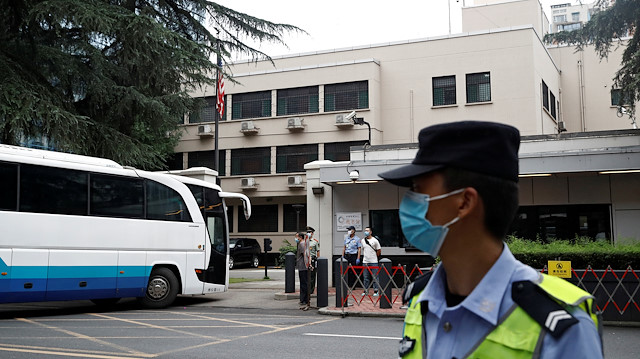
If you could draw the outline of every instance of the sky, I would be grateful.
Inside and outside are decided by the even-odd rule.
[[[286,33],[283,38],[288,46],[269,44],[254,44],[257,48],[273,57],[282,55],[302,53],[398,41],[444,35],[455,33],[461,32],[461,9],[463,5],[472,5],[474,0],[398,0],[394,1],[370,0],[329,0],[317,1],[295,0],[216,0],[221,5],[257,17],[274,22],[294,25],[304,30],[309,34]],[[549,8],[551,4],[568,3],[577,3],[577,0],[541,0],[548,19],[551,19]],[[243,57],[236,57],[231,60],[238,60]]]

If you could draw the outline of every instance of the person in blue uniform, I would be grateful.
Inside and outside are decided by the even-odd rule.
[[[442,263],[430,274],[416,280],[405,291],[404,300],[409,303],[399,353],[402,358],[602,358],[602,344],[598,317],[594,312],[593,296],[560,278],[546,276],[516,260],[503,240],[518,208],[518,153],[520,138],[518,130],[511,126],[491,122],[465,121],[440,124],[422,129],[419,135],[419,149],[411,164],[380,174],[383,179],[399,186],[409,187],[400,204],[399,211],[403,233],[411,244],[434,257],[439,256]]]

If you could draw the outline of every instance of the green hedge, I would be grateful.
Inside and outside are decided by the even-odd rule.
[[[605,269],[610,266],[614,269],[625,269],[629,266],[636,270],[640,270],[640,242],[631,242],[624,244],[613,245],[606,241],[594,241],[588,238],[577,238],[573,240],[558,240],[547,243],[526,240],[510,236],[507,240],[509,247],[516,258],[522,262],[538,269],[542,269],[549,260],[556,260],[571,261],[572,268],[579,269],[586,269],[589,265],[594,269]]]
[[[278,257],[276,265],[280,266],[284,266],[285,264],[285,255],[289,252],[293,252],[291,253],[296,254],[297,250],[297,246],[296,245],[292,245],[289,241],[285,239],[283,243],[279,249],[279,257]]]

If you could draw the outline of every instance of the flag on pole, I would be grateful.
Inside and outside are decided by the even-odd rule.
[[[223,72],[221,71],[222,65],[222,61],[220,57],[218,57],[218,65],[219,67],[217,79],[217,97],[216,106],[220,119],[224,119],[223,118],[225,107],[224,97],[225,95],[225,90],[223,76]]]

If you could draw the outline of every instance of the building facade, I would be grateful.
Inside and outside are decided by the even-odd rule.
[[[517,126],[524,138],[521,154],[523,175],[545,175],[521,180],[521,201],[527,211],[520,213],[517,234],[561,237],[578,226],[578,233],[611,240],[640,237],[638,227],[631,218],[640,216],[640,174],[601,175],[606,170],[594,165],[592,156],[611,150],[605,162],[617,164],[609,170],[639,169],[640,135],[631,129],[630,119],[618,117],[612,79],[621,61],[621,48],[600,62],[592,48],[576,54],[574,47],[546,46],[541,39],[549,27],[538,0],[526,0],[504,3],[493,2],[463,9],[463,33],[453,35],[277,57],[270,61],[232,63],[228,66],[237,83],[226,82],[226,112],[218,128],[221,188],[231,191],[241,190],[251,198],[254,216],[246,222],[235,204],[230,207],[230,234],[237,237],[272,238],[276,249],[297,230],[309,224],[317,229],[324,256],[340,254],[343,236],[338,218],[361,221],[361,226],[372,225],[383,241],[384,254],[411,255],[411,248],[405,248],[396,221],[400,190],[378,181],[377,173],[412,160],[419,130],[433,124],[462,120],[493,121]],[[205,87],[193,94],[207,103],[202,113],[187,116],[171,170],[202,166],[214,168],[213,114],[215,110],[215,88]],[[358,167],[359,181],[352,181],[348,174]],[[561,169],[576,160],[568,172]],[[572,222],[569,228],[560,222]],[[568,158],[571,151],[579,154]],[[352,115],[361,125],[353,123]]]

